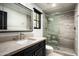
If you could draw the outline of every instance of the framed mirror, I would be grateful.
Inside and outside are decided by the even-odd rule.
[[[23,32],[28,31],[32,31],[33,27],[32,24],[33,20],[32,22],[33,17],[32,19],[33,15],[32,17],[32,10],[31,10],[23,5],[19,3],[0,3],[0,32],[13,32],[11,31],[15,32],[13,31],[17,32],[21,32],[22,31]]]

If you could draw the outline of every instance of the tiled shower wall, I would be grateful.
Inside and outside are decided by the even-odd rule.
[[[75,36],[75,29],[74,25],[75,27],[74,22],[74,12],[70,12],[68,13],[67,13],[58,17],[59,23],[59,37],[60,41],[59,39],[61,45],[65,47],[72,48],[74,48]]]

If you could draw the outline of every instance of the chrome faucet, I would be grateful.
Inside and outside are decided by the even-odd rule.
[[[20,34],[20,38],[19,36],[20,40],[24,38],[24,37],[21,36],[24,35],[21,31]]]

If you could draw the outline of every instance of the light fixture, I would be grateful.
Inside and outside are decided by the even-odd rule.
[[[56,7],[56,3],[52,3],[52,7]]]

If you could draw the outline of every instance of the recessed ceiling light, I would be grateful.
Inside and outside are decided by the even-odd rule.
[[[52,7],[56,7],[57,6],[55,2],[54,4],[53,2]]]

